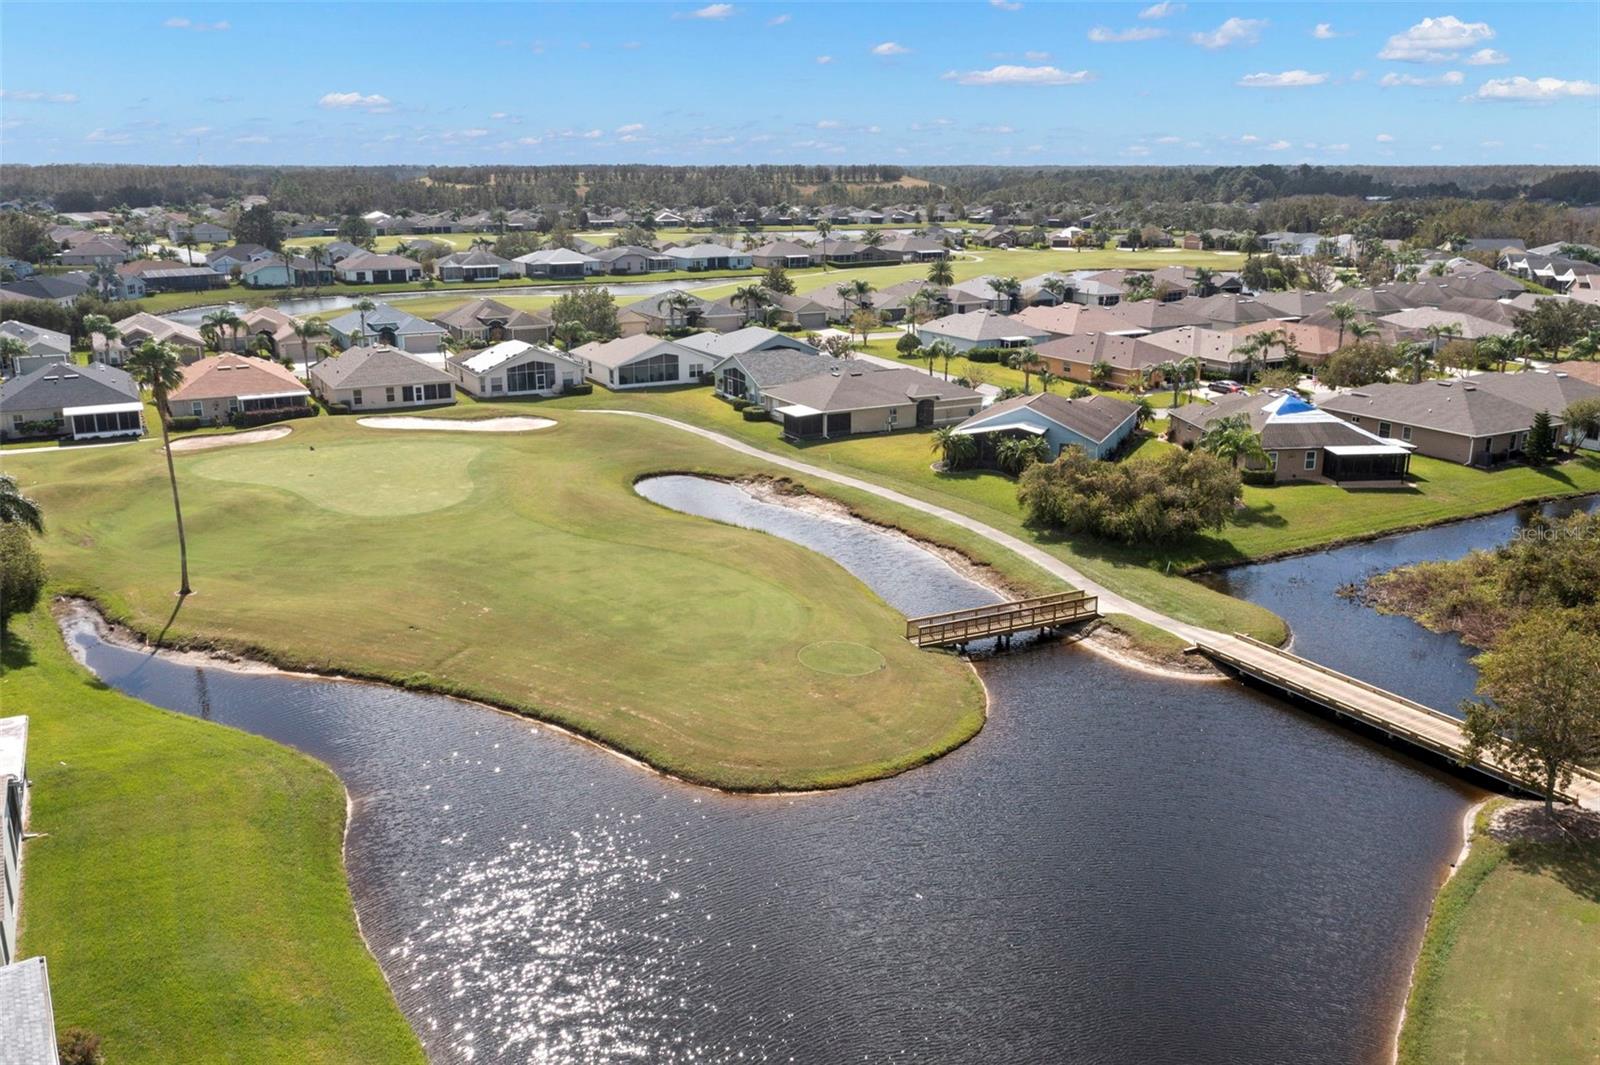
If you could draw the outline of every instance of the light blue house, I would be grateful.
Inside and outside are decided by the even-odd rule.
[[[1097,460],[1112,457],[1136,427],[1139,408],[1134,404],[1101,394],[1076,399],[1050,393],[1014,397],[992,405],[958,425],[954,432],[978,438],[981,456],[990,451],[995,440],[1002,436],[1024,434],[1041,437],[1047,441],[1052,457],[1059,455],[1063,447],[1075,444]]]

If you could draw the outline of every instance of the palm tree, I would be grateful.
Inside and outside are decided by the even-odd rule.
[[[21,524],[40,534],[44,533],[44,523],[41,511],[36,501],[22,494],[14,477],[10,475],[0,474],[0,524]]]
[[[1065,303],[1070,286],[1064,278],[1051,276],[1039,285],[1041,290],[1049,293],[1056,299],[1057,303]]]
[[[748,322],[758,310],[770,301],[770,295],[760,283],[755,283],[737,288],[731,298],[731,302],[741,306]]]
[[[956,432],[956,427],[947,425],[936,430],[932,437],[932,449],[941,453],[945,470],[954,471],[966,467],[977,454],[977,444],[973,436]]]
[[[687,321],[690,308],[693,306],[693,298],[681,291],[674,291],[663,299],[661,303],[669,312],[669,328],[677,328],[677,324],[680,318]]]
[[[1430,338],[1432,356],[1437,357],[1441,340],[1445,337],[1458,337],[1462,335],[1462,325],[1458,322],[1434,322],[1426,326],[1424,331]]]
[[[1031,345],[1025,345],[1013,350],[1005,357],[1005,365],[1009,368],[1019,370],[1024,374],[1024,383],[1023,394],[1029,394],[1031,390],[1030,385],[1030,376],[1039,365],[1038,355]]]
[[[815,227],[820,237],[822,253],[822,264],[825,273],[828,268],[828,237],[833,228],[832,223],[826,220],[820,220],[816,222]]]
[[[1193,274],[1194,282],[1197,294],[1201,297],[1209,295],[1216,277],[1216,272],[1207,267],[1201,266],[1194,269]]]
[[[1037,374],[1041,387],[1042,393],[1049,393],[1051,384],[1058,379],[1057,376],[1046,368],[1041,368]]]
[[[305,368],[308,376],[312,365],[311,358],[313,347],[312,340],[329,335],[329,329],[320,317],[312,317],[294,321],[293,330],[300,343],[302,357],[305,361]]]
[[[990,282],[991,288],[1005,300],[1005,313],[1013,313],[1018,309],[1021,302],[1022,287],[1020,281],[1014,276],[996,278]]]
[[[578,321],[568,319],[556,325],[553,331],[553,338],[561,350],[570,352],[574,347],[584,345],[591,337],[590,332]]]
[[[1267,463],[1269,459],[1257,433],[1251,429],[1247,415],[1239,414],[1215,420],[1209,425],[1197,444],[1199,448],[1229,462],[1236,469],[1241,459]]]
[[[170,443],[167,398],[169,392],[182,384],[182,374],[180,360],[175,350],[165,342],[147,341],[128,357],[127,370],[138,385],[152,393],[162,431],[163,447],[169,474],[180,552],[180,596],[191,594],[187,562],[187,546],[175,469]]]
[[[312,266],[313,272],[313,291],[320,291],[322,270],[326,257],[326,250],[321,244],[310,246],[307,252],[307,256]]]
[[[203,322],[211,327],[214,334],[218,337],[220,351],[220,338],[223,330],[227,330],[236,341],[239,330],[243,327],[242,319],[231,310],[224,308],[204,315]]]
[[[954,283],[953,271],[948,258],[941,258],[933,261],[930,265],[927,275],[927,280],[930,284],[946,289]]]
[[[1264,342],[1264,337],[1269,334],[1256,333],[1251,335],[1235,347],[1232,352],[1233,355],[1242,356],[1243,374],[1246,385],[1250,384],[1255,367],[1261,362],[1263,352],[1267,346]]]
[[[1507,335],[1481,337],[1476,343],[1475,347],[1480,356],[1497,362],[1499,371],[1503,374],[1507,363],[1512,355],[1510,339]]]
[[[1091,383],[1097,387],[1103,389],[1107,387],[1111,379],[1113,371],[1111,364],[1100,359],[1092,364],[1090,373]]]
[[[919,322],[920,315],[930,306],[930,297],[924,290],[920,289],[904,297],[905,314],[904,316],[905,332],[909,335]]]
[[[934,377],[934,362],[941,357],[946,358],[946,364],[948,368],[948,359],[954,355],[954,348],[948,341],[940,339],[922,349],[921,354],[928,359],[929,375]]]
[[[367,315],[376,308],[376,304],[369,298],[364,296],[353,305],[353,309],[359,312],[360,318],[360,328],[363,340],[367,333]]]
[[[1042,461],[1048,457],[1049,444],[1043,437],[1029,436],[1004,436],[994,444],[994,451],[997,464],[1003,471],[1015,476],[1020,474],[1032,463]]]
[[[1359,310],[1350,301],[1339,301],[1328,304],[1328,310],[1338,320],[1339,328],[1337,348],[1342,350],[1347,329],[1359,316]]]
[[[1511,355],[1522,360],[1525,368],[1531,368],[1531,356],[1538,346],[1533,338],[1523,333],[1515,333],[1508,340],[1508,345]]]
[[[17,360],[29,354],[29,349],[23,341],[15,337],[7,336],[0,336],[0,367],[10,372],[14,372]]]
[[[1380,329],[1375,323],[1359,321],[1355,321],[1349,324],[1348,330],[1353,340],[1358,343],[1379,333]]]
[[[107,316],[96,314],[84,316],[82,323],[83,331],[91,338],[91,348],[93,347],[92,338],[97,335],[102,337],[108,349],[111,342],[120,336],[120,332]]]
[[[179,234],[178,243],[186,250],[187,256],[186,260],[188,265],[192,266],[196,265],[194,261],[194,250],[196,243],[192,229],[186,229]]]
[[[304,256],[305,248],[284,246],[278,254],[285,267],[286,287],[295,287],[296,273],[294,265],[294,259]]]
[[[1397,360],[1401,368],[1409,369],[1413,385],[1420,383],[1432,360],[1433,352],[1428,344],[1408,342],[1398,345],[1396,350]]]
[[[1590,329],[1571,345],[1570,352],[1574,359],[1591,360],[1600,355],[1600,330]]]

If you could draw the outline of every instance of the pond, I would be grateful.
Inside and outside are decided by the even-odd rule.
[[[822,795],[732,796],[672,781],[552,729],[458,700],[354,682],[197,666],[111,644],[82,614],[64,624],[72,646],[106,683],[160,705],[266,735],[328,762],[354,798],[346,861],[364,932],[434,1061],[838,1061],[1385,1062],[1433,889],[1459,846],[1460,817],[1476,793],[1462,783],[1238,684],[1163,678],[1127,669],[1079,646],[1055,644],[974,663],[991,695],[990,720],[976,739],[936,763],[893,779]],[[791,539],[832,555],[895,608],[914,613],[991,601],[993,596],[920,547],[860,522],[764,502],[735,485],[675,476],[643,482],[640,491],[662,505]]]

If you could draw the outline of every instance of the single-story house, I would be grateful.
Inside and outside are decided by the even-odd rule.
[[[1056,305],[1037,305],[1027,307],[1012,316],[1014,320],[1045,331],[1054,336],[1067,336],[1082,333],[1101,333],[1113,335],[1142,336],[1150,331],[1114,314],[1115,308],[1091,306],[1070,302]]]
[[[1041,437],[1049,444],[1051,457],[1058,456],[1066,446],[1078,446],[1095,459],[1111,458],[1138,426],[1139,409],[1135,404],[1101,394],[1073,399],[1052,392],[1013,397],[999,402],[960,423],[954,432],[975,437],[982,447],[999,436],[1022,434]]]
[[[206,254],[205,258],[207,266],[218,274],[227,275],[236,267],[242,268],[249,264],[274,258],[276,253],[263,245],[251,243],[241,243],[229,247],[214,250]]]
[[[602,270],[607,273],[620,275],[670,271],[675,268],[673,259],[667,253],[637,246],[623,245],[598,251],[592,256],[601,263]]]
[[[553,323],[547,311],[528,311],[517,309],[496,300],[484,298],[467,302],[451,310],[434,316],[433,321],[444,327],[452,337],[469,345],[492,345],[504,340],[518,340],[537,344],[549,342],[553,331]]]
[[[1430,326],[1455,327],[1460,331],[1453,336],[1472,341],[1493,336],[1510,336],[1516,331],[1511,324],[1484,318],[1472,314],[1444,310],[1436,307],[1416,307],[1382,316],[1382,320],[1391,324],[1422,339],[1428,336],[1427,330]]]
[[[1521,373],[1488,373],[1462,379],[1447,379],[1411,384],[1371,384],[1323,402],[1323,408],[1382,437],[1414,444],[1419,454],[1467,465],[1486,466],[1514,459],[1522,454],[1536,413],[1547,411],[1560,432],[1562,412],[1576,400],[1600,395],[1600,388],[1561,372],[1536,371]]]
[[[288,314],[272,307],[250,309],[240,316],[242,327],[237,335],[226,334],[221,338],[234,352],[254,354],[260,351],[260,342],[265,339],[273,357],[287,355],[302,362],[307,355],[308,345],[296,332],[296,320]],[[309,343],[309,350],[314,353],[318,341],[314,337]]]
[[[1192,404],[1168,412],[1169,437],[1176,443],[1189,447],[1199,442],[1209,426],[1224,418],[1243,415],[1259,437],[1268,457],[1265,467],[1274,471],[1274,481],[1365,482],[1404,482],[1414,444],[1385,437],[1309,404],[1295,392],[1228,395],[1209,405]]]
[[[281,257],[273,256],[272,258],[255,261],[240,268],[239,281],[247,287],[258,288],[286,288],[295,283],[294,258],[287,264]]]
[[[550,248],[519,256],[513,261],[521,266],[526,276],[546,278],[579,278],[600,272],[602,268],[600,260],[588,255],[565,248]]]
[[[747,319],[743,309],[734,307],[727,299],[709,301],[682,290],[670,291],[649,296],[623,307],[617,312],[620,334],[625,337],[648,332],[658,332],[681,328],[703,328],[723,332],[741,328]],[[681,308],[676,305],[677,296],[687,297],[687,305]]]
[[[168,239],[175,244],[219,244],[229,240],[232,235],[227,228],[211,222],[178,220],[169,224],[167,229]]]
[[[192,266],[169,260],[138,260],[116,267],[125,299],[137,299],[146,294],[155,294],[168,291],[197,291],[225,288],[229,278],[205,266]]]
[[[1184,326],[1149,334],[1140,338],[1145,344],[1167,351],[1166,360],[1176,362],[1191,358],[1199,360],[1203,371],[1215,374],[1237,374],[1243,371],[1243,357],[1235,352],[1246,338],[1234,332],[1195,326]]]
[[[1050,333],[1011,316],[1003,315],[991,310],[977,310],[964,313],[952,314],[922,324],[917,327],[917,336],[925,347],[941,340],[948,343],[957,351],[965,351],[976,348],[1018,348],[1042,342],[1050,338]]]
[[[40,274],[0,285],[0,292],[8,299],[45,300],[64,307],[70,305],[81,295],[91,288],[90,282],[85,278],[71,276]]]
[[[644,334],[585,344],[573,350],[572,355],[583,361],[588,378],[611,389],[621,389],[700,382],[709,377],[718,359],[677,342]]]
[[[1213,327],[1219,329],[1231,329],[1241,325],[1283,317],[1276,309],[1251,297],[1219,292],[1215,295],[1198,300],[1188,301],[1186,309],[1202,317]]]
[[[103,363],[80,366],[60,362],[47,364],[22,375],[0,383],[0,439],[58,436],[74,440],[100,439],[144,434],[143,407],[138,388],[128,373]]]
[[[85,266],[113,265],[126,261],[133,255],[128,245],[119,238],[100,237],[95,239],[78,243],[60,253],[58,259],[62,265]]]
[[[752,255],[748,252],[741,252],[718,244],[705,243],[684,247],[667,248],[665,253],[673,259],[676,269],[692,271],[749,269],[752,265]]]
[[[752,265],[758,268],[767,269],[777,266],[792,270],[821,264],[821,254],[818,249],[793,241],[781,240],[768,243],[754,249],[750,254]]]
[[[119,365],[128,352],[137,348],[147,341],[165,342],[177,349],[181,362],[192,362],[204,354],[205,342],[199,331],[191,326],[144,312],[139,312],[114,323],[119,335],[108,344],[97,334],[91,339],[97,356]]]
[[[71,353],[71,340],[68,335],[20,321],[8,320],[0,323],[0,336],[20,342],[26,350],[24,354],[16,356],[8,372],[13,376],[19,376],[50,363],[70,361]]]
[[[707,331],[680,338],[677,343],[710,356],[715,360],[752,351],[784,349],[810,355],[821,354],[817,348],[797,337],[759,326],[748,326],[725,333]]]
[[[336,262],[334,269],[335,276],[339,281],[347,283],[396,283],[418,281],[423,276],[420,263],[403,256],[362,251],[348,256]]]
[[[459,353],[447,359],[445,369],[465,392],[476,397],[524,396],[535,395],[552,396],[581,383],[584,378],[584,363],[576,357],[547,346],[533,344],[519,340],[504,340],[480,351]]]
[[[446,331],[444,327],[417,317],[386,303],[380,303],[373,310],[363,313],[354,309],[327,322],[330,333],[341,348],[361,345],[369,342],[398,347],[413,353],[431,353],[439,350]]]
[[[1158,384],[1162,378],[1158,368],[1172,357],[1169,353],[1137,337],[1100,333],[1080,333],[1050,340],[1035,349],[1041,364],[1055,375],[1086,383],[1094,380],[1094,366],[1103,363],[1109,367],[1108,383],[1124,388]]]
[[[832,359],[813,352],[781,347],[754,350],[728,355],[716,364],[713,370],[715,394],[728,399],[743,399],[753,404],[772,406],[764,391],[769,388],[816,376],[830,367]]]
[[[323,402],[364,410],[446,404],[455,402],[453,379],[442,371],[399,349],[385,345],[365,347],[352,347],[331,358],[321,361],[310,370],[309,376],[312,389]]]
[[[779,323],[788,324],[806,330],[820,330],[826,327],[828,322],[828,309],[814,300],[798,295],[777,294],[772,296],[770,305],[777,310]]]
[[[435,263],[438,279],[445,282],[458,281],[495,281],[503,278],[524,276],[520,265],[480,247],[445,256]]]
[[[942,241],[931,237],[902,233],[885,238],[879,246],[880,253],[897,258],[904,262],[929,262],[949,258],[949,250]]]
[[[1064,248],[1079,247],[1089,243],[1089,231],[1079,226],[1068,226],[1051,234],[1049,241],[1051,248]]]
[[[222,354],[203,358],[184,367],[182,384],[167,396],[167,412],[173,418],[198,418],[202,425],[219,425],[227,422],[236,414],[254,414],[281,411],[289,412],[301,410],[308,405],[309,391],[294,374],[279,364],[268,359],[236,354]]]
[[[852,360],[836,360],[827,371],[811,377],[762,388],[765,403],[783,427],[784,435],[795,440],[828,439],[851,435],[956,424],[976,414],[983,404],[983,396],[974,390],[910,368],[882,368]]]

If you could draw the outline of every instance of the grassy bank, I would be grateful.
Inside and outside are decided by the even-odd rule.
[[[632,481],[652,471],[705,471],[734,476],[775,471],[673,429],[557,411],[561,426],[534,434],[381,433],[334,416],[299,421],[283,440],[178,456],[196,590],[166,630],[169,641],[220,645],[285,665],[380,678],[418,687],[468,694],[551,720],[688,779],[739,789],[826,787],[887,775],[924,762],[971,737],[982,725],[983,693],[968,669],[953,657],[919,652],[904,640],[902,619],[835,564],[795,544],[668,511],[637,496]],[[8,456],[8,464],[52,518],[43,552],[62,585],[101,601],[111,615],[148,634],[168,627],[175,566],[171,511],[159,448],[140,444],[71,454]],[[799,658],[806,646],[825,641],[856,643],[881,653],[885,668],[856,678],[816,671]],[[897,522],[907,517],[879,507],[874,516]],[[476,404],[456,412],[482,414],[495,408]]]
[[[1600,1060],[1600,1027],[1595,1021],[1600,994],[1600,839],[1578,842],[1557,831],[1555,839],[1518,838],[1515,833],[1490,834],[1491,818],[1517,808],[1502,799],[1479,813],[1474,827],[1470,855],[1440,892],[1433,909],[1416,969],[1399,1046],[1400,1065],[1441,1065],[1461,1062],[1575,1064]]]
[[[108,1060],[124,1065],[220,1060],[268,1063],[423,1062],[422,1053],[357,932],[340,857],[346,798],[336,778],[321,765],[267,740],[148,706],[99,685],[70,658],[47,611],[21,617],[5,643],[0,695],[6,713],[31,716],[32,839],[26,846],[21,946],[25,955],[48,955],[57,1024],[90,1028],[104,1037]]]

